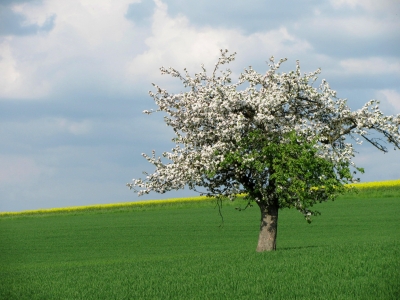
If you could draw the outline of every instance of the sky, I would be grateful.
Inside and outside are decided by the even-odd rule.
[[[346,98],[352,110],[358,109],[371,99],[379,99],[384,114],[400,114],[400,2],[396,0],[308,0],[304,1],[290,0],[275,1],[265,0],[206,0],[200,1],[162,0],[95,0],[0,0],[0,211],[17,211],[34,209],[158,199],[198,195],[190,190],[172,191],[162,195],[153,193],[140,197],[126,187],[126,183],[142,176],[142,171],[153,172],[154,168],[140,155],[156,149],[156,154],[171,150],[173,131],[164,124],[161,114],[145,115],[142,110],[155,108],[155,103],[148,94],[154,82],[171,92],[181,92],[181,86],[178,80],[160,74],[159,67],[187,68],[192,74],[201,70],[201,64],[211,71],[222,48],[237,53],[236,60],[230,65],[235,79],[244,68],[251,66],[261,73],[266,72],[269,57],[289,59],[282,67],[283,72],[295,69],[295,61],[299,59],[303,73],[322,68],[319,80],[326,79],[340,98]],[[361,181],[400,179],[400,151],[394,151],[392,146],[386,154],[365,143],[357,148],[358,153],[354,160],[358,166],[366,168]]]

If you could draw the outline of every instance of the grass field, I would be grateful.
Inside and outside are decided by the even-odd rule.
[[[112,207],[105,209],[73,210],[60,213],[12,214],[0,216],[0,299],[400,299],[400,186],[381,188],[371,187],[357,195],[343,196],[334,202],[322,203],[317,206],[322,215],[315,218],[311,224],[306,223],[301,214],[293,210],[280,211],[277,252],[255,253],[259,227],[259,212],[256,206],[240,212],[234,209],[241,202],[225,202],[222,211],[224,218],[223,224],[214,203],[210,201],[175,203],[164,205]]]

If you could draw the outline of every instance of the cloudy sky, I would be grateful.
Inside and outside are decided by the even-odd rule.
[[[288,57],[283,70],[295,69],[295,60],[300,60],[303,71],[308,72],[322,67],[321,81],[324,77],[341,98],[347,98],[351,109],[357,109],[370,99],[379,99],[384,114],[400,114],[400,2],[396,0],[308,0],[304,1],[290,0],[275,1],[267,0],[214,0],[194,1],[172,0],[95,0],[0,0],[0,211],[8,211],[155,199],[194,195],[191,191],[171,192],[163,195],[153,194],[140,198],[124,185],[133,178],[141,177],[143,171],[153,172],[152,166],[139,154],[155,149],[158,154],[173,147],[171,130],[164,125],[161,115],[146,115],[141,112],[154,107],[154,101],[147,95],[153,81],[172,92],[180,92],[179,82],[160,75],[159,67],[187,68],[193,73],[199,71],[201,62],[210,67],[215,63],[221,48],[237,53],[237,60],[229,67],[237,74],[250,65],[260,72],[265,72],[267,59],[273,54],[276,58]],[[361,176],[362,182],[400,178],[400,152],[391,150],[387,155],[364,143],[355,161],[367,171]]]

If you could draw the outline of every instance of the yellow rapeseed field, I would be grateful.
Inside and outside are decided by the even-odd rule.
[[[153,200],[130,202],[119,203],[105,204],[89,205],[85,206],[75,206],[60,208],[43,209],[33,210],[27,210],[19,212],[0,212],[0,216],[8,216],[27,215],[34,214],[51,213],[72,212],[76,212],[86,210],[94,210],[112,208],[122,208],[146,206],[150,206],[175,203],[194,202],[208,201],[213,199],[205,196],[201,196],[197,197],[175,198],[160,200]],[[362,190],[372,188],[370,189],[383,188],[400,187],[400,179],[396,180],[392,180],[375,182],[371,182],[351,184],[347,185],[350,187],[355,187]]]
[[[92,210],[112,208],[120,208],[138,206],[147,206],[167,204],[175,203],[192,202],[197,202],[211,200],[205,196],[200,196],[198,197],[178,198],[174,198],[159,200],[151,200],[131,202],[117,203],[105,204],[101,204],[82,206],[75,206],[59,208],[44,209],[32,210],[26,210],[19,212],[0,212],[0,216],[7,216],[27,214],[55,213],[66,212],[74,212],[86,210]]]
[[[400,187],[400,179],[396,180],[381,181],[373,182],[367,182],[363,183],[351,184],[348,186],[354,186],[360,189],[377,188],[397,187]]]

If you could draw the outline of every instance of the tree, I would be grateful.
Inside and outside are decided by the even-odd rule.
[[[159,108],[155,111],[143,111],[148,114],[159,111],[167,113],[163,120],[175,131],[175,137],[171,140],[177,144],[171,151],[162,154],[166,162],[153,151],[152,156],[142,154],[156,169],[153,174],[145,173],[146,179],[135,179],[127,186],[138,192],[139,196],[153,191],[163,193],[188,187],[202,194],[219,199],[226,197],[233,200],[240,194],[245,194],[249,203],[256,202],[261,212],[260,232],[257,251],[276,250],[277,221],[279,209],[294,207],[302,213],[307,221],[311,222],[311,216],[319,213],[311,209],[314,204],[333,199],[346,191],[344,184],[357,181],[353,174],[364,171],[352,161],[355,151],[346,138],[350,138],[360,145],[364,139],[385,153],[388,149],[377,139],[369,135],[374,132],[383,135],[389,143],[400,149],[400,116],[384,116],[379,109],[379,101],[371,100],[357,111],[350,111],[345,99],[340,99],[325,80],[317,87],[313,87],[320,70],[301,75],[299,61],[294,72],[278,73],[280,66],[286,59],[276,62],[271,56],[268,71],[264,74],[259,74],[250,67],[240,75],[237,83],[232,83],[230,70],[219,71],[219,67],[234,60],[235,54],[228,55],[228,51],[221,50],[221,55],[210,77],[202,64],[202,71],[191,77],[185,68],[185,75],[172,68],[161,68],[162,74],[168,74],[181,79],[186,91],[172,94],[154,84],[156,92],[149,92]]]

